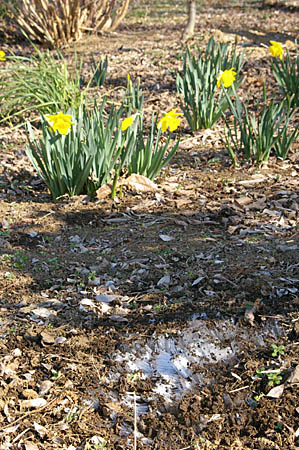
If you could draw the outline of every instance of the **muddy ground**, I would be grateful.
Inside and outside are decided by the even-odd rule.
[[[222,122],[212,129],[191,133],[183,121],[179,150],[169,166],[159,175],[154,192],[143,192],[125,187],[114,201],[108,197],[96,200],[83,196],[53,202],[45,186],[34,172],[25,155],[25,132],[1,126],[0,212],[0,448],[29,450],[164,449],[294,450],[299,448],[298,359],[299,326],[298,201],[298,144],[294,145],[287,161],[283,162],[271,157],[268,164],[259,169],[248,164],[234,169],[221,139]],[[178,2],[170,8],[166,2],[136,2],[117,32],[90,38],[78,45],[78,50],[87,60],[93,55],[109,56],[109,69],[106,84],[97,95],[126,84],[127,72],[135,80],[140,76],[147,111],[165,111],[177,106],[175,71],[181,68],[181,29],[186,20],[184,4]],[[275,3],[261,8],[261,2],[214,1],[199,5],[196,33],[189,46],[205,45],[209,37],[238,44],[247,56],[241,93],[257,102],[261,99],[263,80],[273,95],[279,95],[270,68],[268,45],[270,40],[280,41],[293,51],[298,32],[298,8]],[[8,29],[1,27],[2,49],[12,46],[22,52],[29,52],[26,42],[12,41]],[[73,53],[69,50],[64,53],[71,59]]]

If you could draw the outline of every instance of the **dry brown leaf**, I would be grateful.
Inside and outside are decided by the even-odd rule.
[[[252,204],[252,199],[248,197],[241,197],[237,199],[235,199],[235,201],[238,205],[239,206],[243,207],[249,205],[251,202]]]
[[[254,303],[251,307],[251,308],[246,310],[244,318],[253,326],[254,324],[255,317],[255,313],[258,309],[260,305],[261,299],[256,299]]]
[[[54,344],[55,342],[55,337],[51,334],[46,331],[44,331],[40,333],[41,338],[42,342],[42,344],[49,345]]]
[[[117,402],[107,402],[109,403],[105,403],[105,406],[111,410],[115,412],[119,412],[123,411],[123,405],[121,403]]]
[[[112,186],[110,184],[106,184],[102,186],[96,191],[96,195],[99,200],[101,200],[111,195],[112,191]]]
[[[52,388],[53,384],[50,380],[46,380],[42,381],[39,387],[39,394],[42,395],[47,394],[51,388]]]
[[[27,399],[34,399],[38,398],[38,393],[32,389],[24,389],[22,393],[23,396]]]
[[[126,181],[126,185],[131,189],[137,192],[156,192],[158,189],[157,185],[154,182],[142,175],[135,174],[131,174]]]
[[[177,209],[183,208],[181,207],[189,204],[193,202],[192,201],[188,199],[177,199],[176,201],[175,199],[175,204]]]

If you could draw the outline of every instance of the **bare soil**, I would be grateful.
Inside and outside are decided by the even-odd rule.
[[[299,322],[298,205],[298,143],[294,145],[288,160],[282,163],[273,157],[261,169],[246,164],[237,169],[233,167],[221,139],[222,122],[212,129],[191,133],[183,121],[179,151],[158,178],[156,192],[139,192],[125,187],[114,202],[110,197],[94,200],[83,195],[53,203],[48,191],[31,167],[25,155],[26,132],[1,127],[0,217],[0,448],[29,450],[155,449],[295,450],[299,448],[298,361]],[[109,68],[106,85],[95,96],[126,84],[127,72],[135,80],[140,76],[147,111],[165,111],[177,106],[174,73],[182,67],[180,35],[186,19],[184,2],[175,4],[135,1],[125,21],[115,33],[90,37],[76,48],[88,64],[90,56],[108,56]],[[298,10],[295,5],[277,4],[261,7],[261,1],[215,1],[199,5],[196,35],[189,43],[193,49],[198,41],[203,47],[210,37],[237,44],[248,52],[241,94],[257,103],[262,97],[264,80],[270,92],[279,96],[270,68],[268,45],[270,40],[280,41],[293,51],[298,32]],[[210,342],[231,350],[229,357],[215,361],[205,357],[189,363],[193,379],[186,377],[184,383],[198,379],[197,383],[170,398],[157,388],[170,379],[157,367],[150,377],[129,367],[148,343],[171,338],[178,343],[195,318],[200,318],[211,331]],[[1,27],[2,48],[13,46],[21,52],[31,51],[25,41],[12,42],[8,28]],[[237,337],[218,339],[213,330],[228,321]],[[243,336],[238,347],[232,347],[240,332]],[[271,373],[280,377],[271,385]],[[194,340],[200,338],[200,329],[194,332]],[[65,54],[72,60],[73,51]],[[131,355],[127,361],[120,355]]]

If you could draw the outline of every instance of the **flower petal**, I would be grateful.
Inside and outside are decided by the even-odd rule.
[[[132,125],[134,118],[135,117],[131,116],[126,118],[122,121],[121,126],[122,131],[125,131],[126,130]]]

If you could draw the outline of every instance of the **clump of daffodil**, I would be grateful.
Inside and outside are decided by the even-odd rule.
[[[221,84],[222,82],[224,86],[226,88],[231,87],[235,79],[236,72],[234,70],[234,68],[230,68],[232,69],[225,70],[220,74],[217,80],[217,87],[220,88]]]
[[[281,60],[284,52],[284,51],[281,44],[278,42],[274,41],[270,41],[271,45],[272,44],[269,48],[269,50],[272,56],[275,57],[280,57]]]
[[[2,50],[0,50],[0,61],[5,61],[6,60],[5,56],[5,52]]]
[[[160,120],[157,125],[158,129],[161,129],[163,133],[164,132],[166,131],[168,127],[171,132],[177,129],[180,125],[181,119],[176,116],[183,115],[182,113],[175,112],[179,109],[177,107],[169,112],[164,115]]]
[[[52,115],[48,114],[45,117],[46,119],[53,131],[57,131],[61,134],[63,135],[67,135],[71,129],[71,125],[74,125],[74,122],[72,122],[72,115],[68,114],[65,114],[61,112]]]

